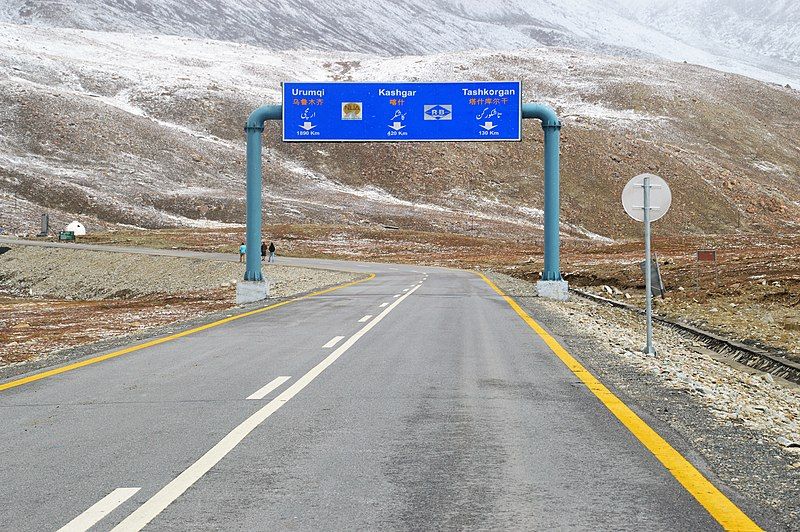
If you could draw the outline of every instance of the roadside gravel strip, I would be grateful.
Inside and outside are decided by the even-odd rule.
[[[702,345],[685,338],[669,328],[656,326],[654,331],[657,356],[648,358],[639,351],[644,344],[644,321],[626,311],[575,298],[565,303],[537,299],[534,285],[502,274],[487,273],[488,277],[553,333],[588,368],[701,469],[719,487],[732,494],[732,499],[760,524],[783,530],[800,530],[800,389],[775,382],[770,374],[748,374],[713,359]]]
[[[130,298],[158,294],[178,294],[202,290],[234,287],[238,279],[243,278],[244,264],[191,258],[155,256],[88,250],[48,248],[21,245],[11,247],[10,251],[0,255],[0,288],[18,295],[79,300],[96,300],[112,298]],[[353,280],[351,274],[341,272],[272,264],[264,264],[264,271],[270,282],[271,297],[283,297],[314,290],[320,287]]]
[[[169,335],[243,312],[234,305],[235,283],[243,277],[244,264],[196,258],[169,257],[74,249],[42,248],[15,244],[0,257],[0,379],[64,363],[154,337]],[[247,306],[246,311],[362,278],[363,274],[322,269],[270,264],[263,267],[271,286],[269,301]]]

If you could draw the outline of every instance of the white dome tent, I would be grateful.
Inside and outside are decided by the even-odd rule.
[[[86,236],[86,229],[84,225],[77,221],[73,221],[65,227],[64,231],[69,231],[73,232],[75,236]]]

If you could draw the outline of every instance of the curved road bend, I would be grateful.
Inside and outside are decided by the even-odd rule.
[[[346,263],[352,269],[375,271],[374,279],[61,374],[0,391],[0,468],[3,488],[0,497],[0,523],[15,530],[85,530],[97,522],[96,530],[164,530],[209,529],[243,530],[376,529],[561,529],[714,530],[720,525],[591,393],[500,296],[478,276],[468,272],[411,266]],[[336,266],[332,262],[296,260],[291,263]]]

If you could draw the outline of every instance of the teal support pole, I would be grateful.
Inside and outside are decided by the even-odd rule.
[[[261,268],[260,255],[262,215],[262,163],[262,134],[266,120],[280,120],[282,116],[282,109],[280,105],[265,105],[253,111],[250,115],[245,125],[246,141],[246,166],[247,170],[246,183],[246,243],[247,249],[244,281],[263,281]]]
[[[560,135],[561,123],[553,109],[545,104],[522,104],[522,119],[540,119],[544,133],[544,267],[542,281],[562,281],[560,269],[559,207],[560,157]],[[263,281],[260,258],[261,228],[261,208],[262,170],[261,166],[262,136],[265,120],[282,120],[282,109],[280,105],[265,105],[253,111],[247,121],[245,129],[247,140],[247,233],[246,241],[247,249],[245,281]]]
[[[523,104],[522,111],[522,119],[539,119],[542,123],[542,127],[544,131],[544,268],[542,274],[542,281],[561,281],[560,260],[559,212],[560,206],[560,135],[561,123],[553,109],[545,104]]]

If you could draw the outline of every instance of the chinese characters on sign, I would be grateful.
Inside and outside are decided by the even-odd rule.
[[[283,83],[283,140],[290,141],[517,141],[521,139],[521,86],[519,82],[384,83],[347,83],[322,82],[318,83]]]

